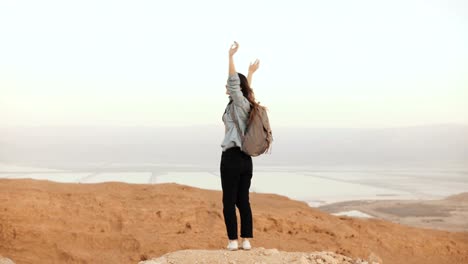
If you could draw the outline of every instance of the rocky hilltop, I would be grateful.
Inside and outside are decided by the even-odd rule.
[[[161,257],[165,254],[182,250],[224,250],[227,241],[222,212],[222,195],[220,191],[207,190],[176,184],[130,184],[115,182],[92,184],[59,183],[43,180],[20,179],[0,179],[0,254],[18,264],[29,263],[136,263]],[[254,237],[251,241],[254,248],[275,249],[284,252],[331,252],[353,259],[368,259],[371,254],[385,263],[412,264],[435,263],[439,264],[468,263],[468,233],[419,228],[377,219],[360,219],[343,216],[335,216],[308,206],[305,202],[296,201],[280,195],[252,193],[251,198],[254,221]],[[311,253],[303,253],[310,258]]]

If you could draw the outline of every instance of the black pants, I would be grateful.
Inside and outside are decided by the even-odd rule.
[[[246,238],[253,238],[253,233],[252,214],[249,199],[249,190],[251,183],[253,167],[252,164],[252,158],[248,155],[241,151],[239,147],[232,147],[223,152],[222,153],[220,168],[223,194],[223,211],[226,228],[229,239],[233,240],[238,238],[238,234],[236,210],[236,205],[239,210],[241,221],[241,237]]]

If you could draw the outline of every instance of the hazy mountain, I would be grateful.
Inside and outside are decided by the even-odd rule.
[[[221,151],[220,144],[224,134],[224,126],[170,127],[31,127],[1,128],[0,133],[0,161],[7,162],[39,164],[44,165],[56,163],[86,163],[90,162],[191,164],[214,167],[219,166]],[[423,166],[468,166],[468,125],[429,125],[423,126],[385,128],[273,128],[274,144],[271,154],[253,158],[256,165],[303,166]]]

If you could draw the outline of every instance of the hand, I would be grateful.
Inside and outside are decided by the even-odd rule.
[[[252,63],[250,63],[249,68],[249,73],[253,73],[259,68],[259,64],[261,62],[257,59]]]
[[[235,40],[234,42],[231,46],[230,50],[229,51],[229,56],[231,56],[232,57],[237,51],[239,47],[239,45]]]

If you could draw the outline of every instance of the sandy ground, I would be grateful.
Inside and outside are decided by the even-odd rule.
[[[336,213],[346,211],[356,210],[377,218],[412,226],[419,227],[452,231],[464,231],[468,232],[468,192],[452,196],[439,200],[371,200],[351,201],[335,203],[319,207],[320,210],[331,213]]]
[[[142,261],[138,264],[168,264],[172,263],[183,264],[203,263],[209,264],[218,263],[227,263],[231,264],[244,263],[293,264],[379,264],[383,262],[371,254],[369,260],[355,259],[331,252],[314,252],[310,253],[300,252],[291,252],[279,251],[276,249],[265,249],[261,247],[248,251],[232,252],[221,250],[183,250],[166,254],[158,258],[146,261]]]
[[[17,263],[134,263],[159,257],[167,253],[186,249],[197,250],[224,250],[227,240],[222,211],[221,191],[206,190],[175,184],[131,184],[116,182],[93,184],[59,183],[43,180],[19,179],[0,179],[0,255],[11,259]],[[330,251],[350,257],[366,259],[372,254],[383,260],[383,263],[439,263],[468,263],[468,232],[452,232],[418,228],[376,219],[358,219],[330,214],[308,206],[305,202],[296,201],[280,195],[252,193],[251,198],[254,220],[254,237],[251,241],[254,248],[277,249],[281,251],[300,252]]]

